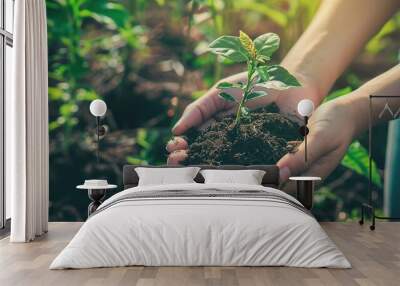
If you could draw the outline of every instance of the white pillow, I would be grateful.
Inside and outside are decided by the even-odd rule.
[[[257,185],[261,185],[264,176],[266,172],[262,170],[215,170],[212,169],[208,170],[203,170],[200,172],[204,178],[206,184],[211,183],[227,183],[244,184]]]
[[[137,173],[139,178],[138,186],[159,185],[170,184],[174,184],[195,183],[194,179],[201,168],[197,167],[193,167],[171,168],[156,168],[138,167],[134,169]]]

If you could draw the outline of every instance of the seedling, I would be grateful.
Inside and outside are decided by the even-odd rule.
[[[237,103],[238,105],[234,125],[239,126],[242,117],[249,118],[250,110],[244,105],[249,101],[268,95],[267,91],[254,89],[259,86],[271,89],[283,90],[288,88],[301,86],[295,77],[289,73],[286,69],[279,65],[268,65],[272,55],[279,47],[280,39],[278,35],[273,33],[264,34],[258,37],[254,41],[245,33],[240,31],[239,37],[233,36],[222,36],[212,42],[209,46],[210,51],[215,54],[220,55],[234,62],[247,64],[247,83],[241,83],[221,82],[216,87],[221,90],[219,96],[228,101]],[[229,93],[229,89],[240,89],[242,92],[241,98],[237,99]]]

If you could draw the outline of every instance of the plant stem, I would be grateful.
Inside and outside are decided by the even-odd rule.
[[[248,94],[252,87],[252,77],[255,71],[253,62],[249,62],[248,65],[248,67],[247,82],[243,92],[243,95],[239,104],[238,107],[235,120],[235,126],[238,126],[240,123],[241,116],[242,112],[242,108],[246,101],[247,97]]]

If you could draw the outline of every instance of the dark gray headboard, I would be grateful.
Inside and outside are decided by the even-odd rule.
[[[279,187],[279,168],[275,165],[253,165],[249,166],[233,165],[211,166],[207,165],[190,165],[193,166],[199,167],[202,169],[223,169],[230,170],[253,169],[262,170],[267,171],[263,178],[262,185],[277,188]],[[137,167],[142,167],[165,168],[173,168],[186,167],[184,166],[178,166],[160,165],[162,166],[125,165],[123,168],[123,181],[124,189],[134,187],[138,185],[139,178],[137,174],[134,169]],[[199,172],[195,180],[196,182],[200,183],[204,183],[204,179]]]

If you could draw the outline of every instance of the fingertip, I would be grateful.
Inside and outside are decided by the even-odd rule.
[[[280,168],[279,173],[280,178],[280,182],[282,183],[287,181],[291,175],[291,171],[290,171],[289,167],[285,166],[285,167]]]
[[[172,134],[177,135],[181,135],[180,131],[181,127],[180,126],[180,120],[176,123],[175,124],[173,128],[172,126]]]
[[[172,129],[172,133],[177,136],[184,134],[188,129],[192,127],[191,123],[186,116],[183,116],[174,126]]]
[[[280,182],[282,183],[286,182],[289,178],[290,176],[299,174],[303,171],[305,166],[304,165],[302,161],[302,158],[301,151],[297,151],[295,154],[289,153],[284,156],[278,161],[277,165],[279,168]]]
[[[180,130],[182,129],[181,127],[180,120],[173,126],[172,131],[172,133],[175,135],[180,135],[184,133]]]
[[[284,155],[276,164],[280,169],[287,165],[286,163],[287,159],[287,157],[291,154],[289,153],[288,153]]]
[[[186,159],[188,155],[186,150],[178,150],[180,151],[175,151],[171,153],[168,157],[167,162],[168,165],[179,165],[182,161]]]
[[[168,142],[166,148],[167,151],[170,152],[170,153],[175,151],[188,149],[188,144],[186,140],[181,137],[175,137],[169,141]]]

